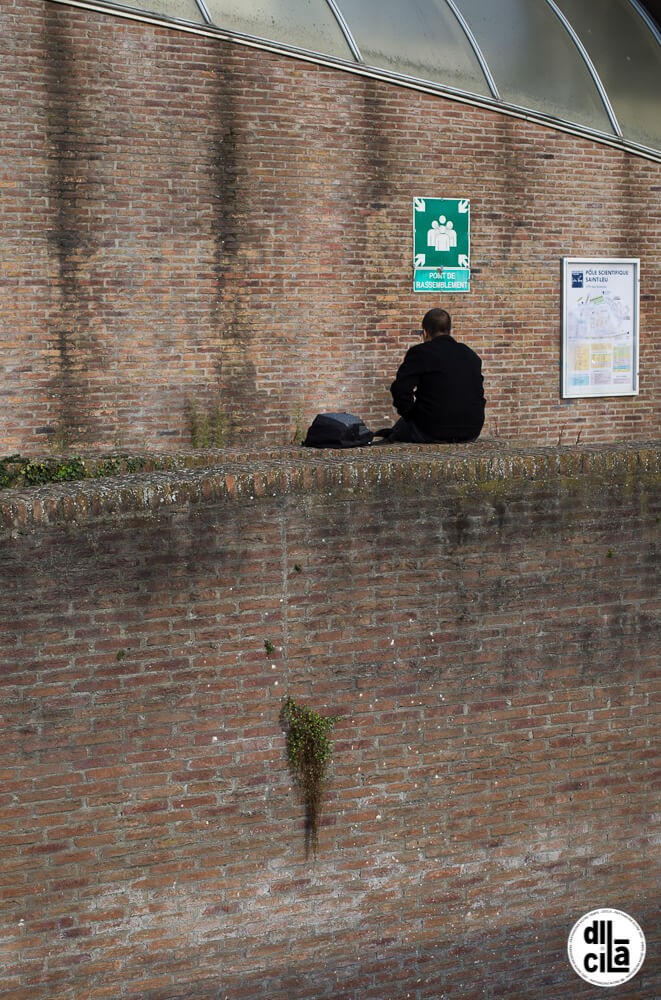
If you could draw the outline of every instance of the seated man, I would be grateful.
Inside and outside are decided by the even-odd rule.
[[[480,358],[473,350],[450,337],[451,317],[444,309],[436,308],[427,312],[422,320],[423,342],[412,347],[408,350],[391,387],[394,407],[401,417],[390,431],[376,432],[384,439],[383,443],[408,442],[414,443],[463,442],[476,440],[483,428],[485,402]]]

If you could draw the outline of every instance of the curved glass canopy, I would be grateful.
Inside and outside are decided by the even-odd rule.
[[[625,0],[600,0],[600,17],[589,17],[588,4],[580,0],[557,0],[558,5],[577,31],[606,90],[626,138],[654,148],[661,148],[661,50],[658,39],[641,17],[632,16],[630,3]]]
[[[443,0],[414,0],[408,4],[397,0],[378,0],[378,14],[373,0],[340,0],[345,17],[365,63],[395,73],[452,87],[461,91],[489,96],[491,91],[479,60],[454,10]]]
[[[471,27],[496,80],[501,97],[508,104],[537,110],[551,116],[579,123],[604,132],[612,131],[612,124],[589,67],[572,37],[558,17],[553,7],[543,0],[460,0],[461,8]]]
[[[284,44],[346,59],[353,59],[350,47],[337,19],[329,5],[323,0],[203,0],[203,5],[210,16],[212,23],[221,28],[258,36]]]
[[[640,0],[501,0],[120,0],[94,0],[94,4],[128,14],[133,11],[232,35],[239,39],[298,51],[310,58],[331,59],[353,68],[432,89],[460,94],[462,98],[506,110],[527,112],[608,138],[661,153],[661,34]]]

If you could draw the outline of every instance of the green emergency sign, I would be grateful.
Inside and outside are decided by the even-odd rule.
[[[470,286],[470,199],[450,199],[415,197],[413,201],[413,234],[414,292],[469,292]]]

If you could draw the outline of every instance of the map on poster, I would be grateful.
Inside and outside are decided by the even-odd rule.
[[[638,329],[639,263],[638,259],[621,259],[563,258],[563,341],[562,394],[564,398],[596,396],[633,395],[638,394]]]

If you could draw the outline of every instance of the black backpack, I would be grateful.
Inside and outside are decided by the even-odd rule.
[[[345,412],[338,413],[321,413],[315,417],[307,432],[306,437],[302,444],[309,447],[322,448],[352,448],[365,446],[370,444],[374,435],[359,417]]]

